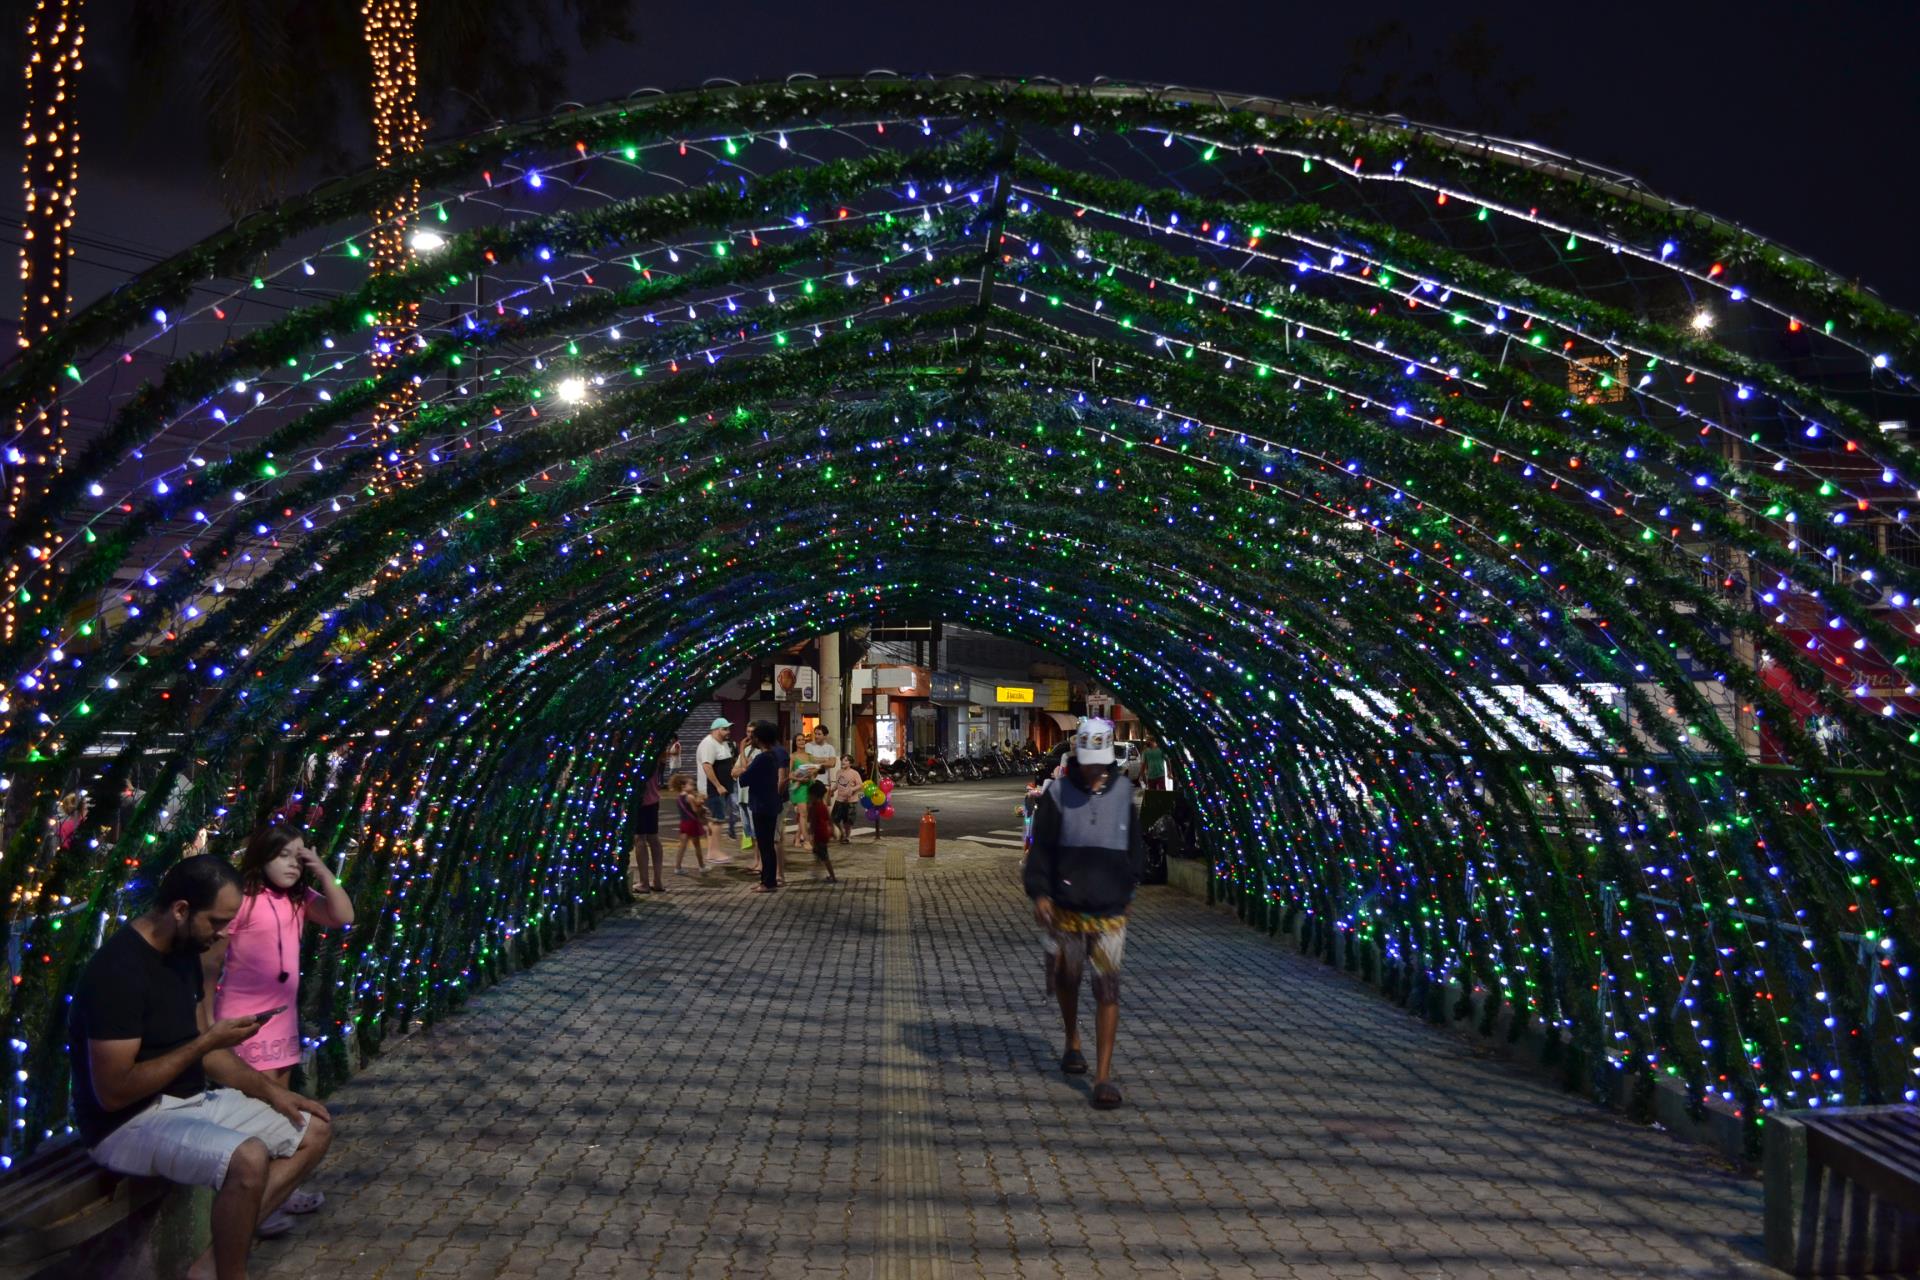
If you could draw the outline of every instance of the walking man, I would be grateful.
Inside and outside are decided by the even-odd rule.
[[[69,1010],[73,1108],[82,1138],[96,1162],[121,1174],[212,1188],[211,1248],[189,1268],[189,1280],[243,1280],[255,1232],[319,1163],[331,1140],[330,1116],[324,1105],[280,1086],[232,1053],[283,1009],[249,1010],[245,1016],[211,1020],[202,977],[202,956],[221,940],[242,906],[242,879],[230,863],[213,855],[183,858],[162,877],[153,907],[107,940],[91,958]]]
[[[1170,781],[1166,752],[1157,740],[1157,736],[1148,735],[1143,756],[1143,782],[1147,790],[1170,790]]]
[[[1047,931],[1052,974],[1067,1038],[1060,1069],[1067,1074],[1085,1074],[1088,1065],[1082,1052],[1077,1016],[1082,972],[1092,962],[1091,986],[1096,1004],[1096,1068],[1092,1099],[1096,1109],[1116,1109],[1124,1099],[1110,1076],[1117,1030],[1119,983],[1126,932],[1126,914],[1145,865],[1146,853],[1133,808],[1134,784],[1114,767],[1113,725],[1107,720],[1088,717],[1079,721],[1062,777],[1042,794],[1033,821],[1031,848],[1025,862],[1024,880],[1037,923]]]
[[[717,717],[710,723],[710,731],[696,750],[697,786],[707,805],[712,848],[718,851],[720,831],[724,828],[730,838],[737,838],[740,817],[733,802],[735,782],[732,770],[734,752],[730,742],[731,724],[725,717]]]

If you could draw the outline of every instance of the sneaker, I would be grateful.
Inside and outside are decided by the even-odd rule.
[[[293,1218],[282,1209],[277,1209],[260,1223],[256,1229],[256,1237],[263,1239],[275,1238],[291,1232],[295,1225]]]
[[[282,1203],[280,1210],[288,1214],[300,1215],[315,1212],[323,1206],[326,1199],[323,1192],[296,1188]]]

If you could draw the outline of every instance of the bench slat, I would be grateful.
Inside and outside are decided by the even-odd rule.
[[[1920,1160],[1915,1160],[1913,1152],[1896,1146],[1891,1147],[1877,1138],[1861,1139],[1856,1137],[1849,1145],[1864,1157],[1875,1162],[1885,1170],[1887,1176],[1920,1184]]]
[[[74,1145],[42,1157],[38,1155],[0,1184],[0,1231],[11,1229],[17,1220],[25,1216],[31,1222],[32,1205],[44,1200],[49,1191],[68,1184],[94,1180],[105,1171],[93,1162],[84,1149]]]
[[[1920,1114],[1910,1114],[1904,1110],[1868,1115],[1850,1115],[1840,1114],[1810,1117],[1806,1122],[1818,1127],[1836,1130],[1867,1131],[1877,1132],[1920,1140]]]
[[[1839,1140],[1859,1146],[1894,1164],[1913,1169],[1920,1177],[1920,1127],[1912,1127],[1905,1115],[1889,1115],[1884,1118],[1889,1123],[1873,1123],[1880,1117],[1836,1117],[1830,1122],[1812,1125],[1813,1129],[1822,1131]]]
[[[113,1193],[86,1202],[79,1211],[56,1221],[0,1236],[0,1266],[13,1268],[44,1267],[52,1259],[100,1235],[164,1194],[168,1185],[155,1179],[123,1179]]]
[[[1882,1125],[1835,1124],[1827,1118],[1808,1117],[1807,1130],[1808,1156],[1843,1178],[1856,1183],[1875,1196],[1910,1213],[1920,1215],[1920,1154],[1902,1137],[1891,1142]]]
[[[89,1171],[41,1187],[39,1194],[13,1207],[0,1227],[7,1236],[39,1230],[54,1222],[67,1218],[113,1195],[120,1177],[96,1166]]]

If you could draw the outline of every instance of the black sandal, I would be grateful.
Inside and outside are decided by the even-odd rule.
[[[1109,1080],[1095,1084],[1092,1093],[1092,1104],[1096,1109],[1107,1110],[1116,1109],[1123,1104],[1123,1096],[1118,1087]]]
[[[1085,1075],[1089,1068],[1081,1050],[1070,1048],[1064,1052],[1060,1062],[1060,1068],[1064,1074],[1073,1075]]]

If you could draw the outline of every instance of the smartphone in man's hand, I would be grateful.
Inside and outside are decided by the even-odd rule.
[[[286,1010],[289,1006],[280,1006],[254,1015],[254,1021],[262,1025]]]

